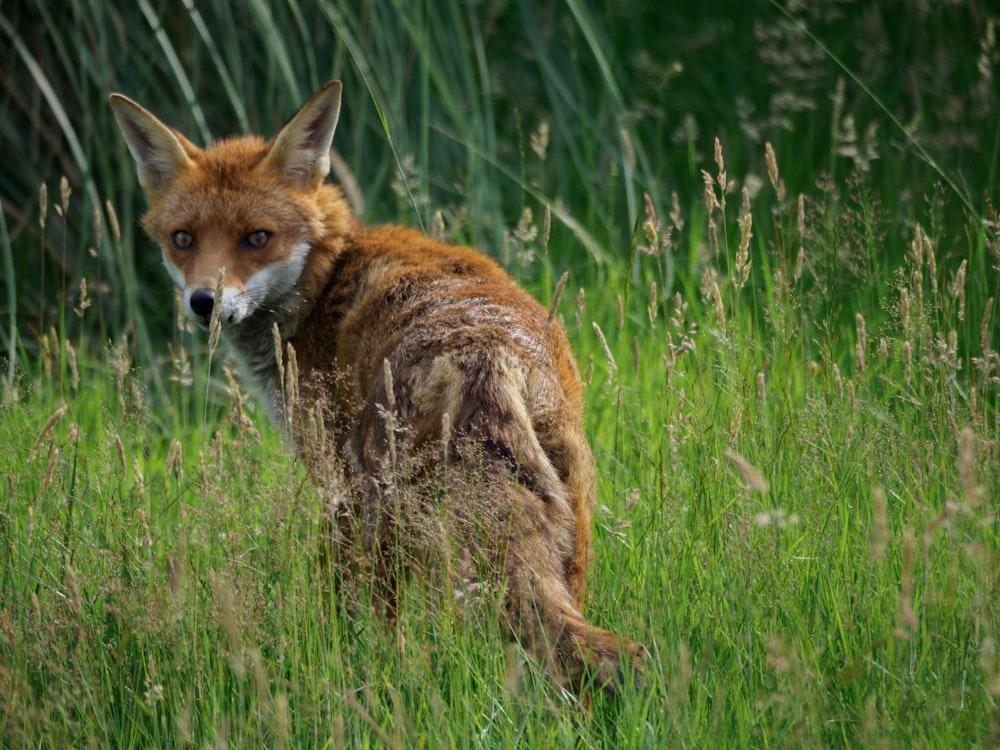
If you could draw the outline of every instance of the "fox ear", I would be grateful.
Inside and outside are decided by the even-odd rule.
[[[342,85],[339,80],[328,83],[311,97],[287,123],[271,139],[267,161],[289,181],[302,188],[313,187],[324,179],[330,171],[330,160],[329,153],[340,110]]]
[[[148,195],[161,190],[191,163],[179,136],[145,109],[124,95],[113,92],[109,98],[113,113],[138,168],[139,181]]]

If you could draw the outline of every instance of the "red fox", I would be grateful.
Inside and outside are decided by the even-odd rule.
[[[305,460],[332,451],[357,491],[348,504],[349,515],[391,514],[389,473],[397,425],[409,456],[441,444],[453,464],[473,455],[490,478],[488,502],[468,509],[491,519],[490,534],[501,528],[505,536],[493,562],[506,578],[505,612],[515,633],[554,669],[557,678],[580,690],[591,682],[611,694],[641,673],[641,645],[590,624],[581,614],[590,549],[595,476],[592,456],[583,429],[581,383],[565,330],[493,260],[474,250],[438,242],[415,230],[393,226],[368,227],[354,218],[339,188],[325,181],[331,168],[329,153],[341,105],[341,83],[326,83],[268,142],[256,136],[232,137],[203,150],[120,93],[109,97],[114,115],[137,165],[139,180],[150,202],[142,226],[161,246],[167,271],[182,291],[185,313],[204,329],[217,320],[243,375],[290,430]],[[293,414],[283,371],[283,351],[293,356],[302,387],[298,400],[321,403],[327,430]],[[380,554],[394,555],[385,539]],[[477,541],[456,539],[459,548]]]

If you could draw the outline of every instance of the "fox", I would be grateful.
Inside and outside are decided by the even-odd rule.
[[[185,315],[205,331],[216,325],[242,376],[278,422],[289,426],[292,441],[309,468],[332,454],[353,488],[342,528],[347,534],[378,527],[381,515],[403,512],[391,504],[395,452],[416,456],[429,447],[444,446],[437,467],[471,465],[473,456],[488,479],[486,500],[464,509],[491,522],[455,527],[470,537],[476,527],[504,536],[491,561],[505,576],[500,617],[561,685],[583,692],[590,684],[611,695],[642,676],[642,644],[591,624],[582,614],[591,549],[596,470],[584,429],[582,383],[565,329],[494,260],[478,250],[440,242],[411,227],[367,225],[355,217],[340,187],[328,181],[332,143],[341,108],[342,84],[333,80],[322,87],[267,141],[256,135],[231,136],[203,149],[123,94],[111,93],[109,102],[149,201],[141,226],[160,247],[166,269],[181,293]],[[381,538],[375,553],[391,558],[396,537]],[[313,403],[322,414],[318,424],[299,407]],[[300,387],[292,387],[287,376],[292,365]],[[414,472],[410,481],[426,481],[428,472]],[[475,545],[476,539],[455,539],[458,547]],[[391,578],[392,565],[377,568]]]

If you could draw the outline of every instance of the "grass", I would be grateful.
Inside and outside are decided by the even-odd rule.
[[[842,11],[822,2],[788,16],[771,6],[685,9],[666,19],[656,3],[626,15],[602,4],[372,4],[359,14],[335,4],[231,7],[221,1],[168,17],[150,2],[130,10],[69,5],[73,24],[42,2],[0,11],[0,32],[16,42],[2,108],[4,155],[27,168],[0,174],[6,222],[1,228],[4,383],[0,416],[0,741],[2,746],[539,746],[636,747],[996,746],[1000,724],[999,316],[1000,250],[991,193],[1000,163],[992,87],[997,55],[986,5],[968,2],[888,24],[897,10]],[[136,223],[142,207],[130,161],[111,123],[105,93],[122,89],[186,132],[274,129],[318,83],[335,76],[346,80],[345,113],[335,142],[366,218],[404,221],[491,250],[547,305],[564,270],[571,275],[558,305],[586,379],[587,421],[600,478],[588,612],[594,622],[645,642],[650,650],[645,685],[585,710],[507,639],[487,604],[472,607],[426,580],[406,590],[398,633],[368,613],[364,584],[353,604],[334,592],[322,555],[323,498],[273,426],[177,314],[167,278]]]

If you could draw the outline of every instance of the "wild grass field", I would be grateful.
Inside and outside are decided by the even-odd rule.
[[[989,2],[643,3],[559,1],[311,3],[54,3],[38,0],[1,6],[0,202],[0,747],[1000,747],[1000,314],[998,14]],[[505,633],[487,602],[428,577],[408,586],[395,631],[368,612],[363,584],[347,602],[324,555],[324,500],[278,431],[241,385],[230,361],[181,317],[158,251],[137,225],[143,206],[131,159],[112,122],[106,94],[121,90],[201,143],[235,132],[273,132],[319,84],[335,77],[346,85],[333,174],[365,220],[401,222],[489,252],[547,306],[568,272],[557,306],[580,362],[600,483],[587,611],[594,622],[647,644],[645,681],[612,700],[596,696],[590,706],[560,689]]]

